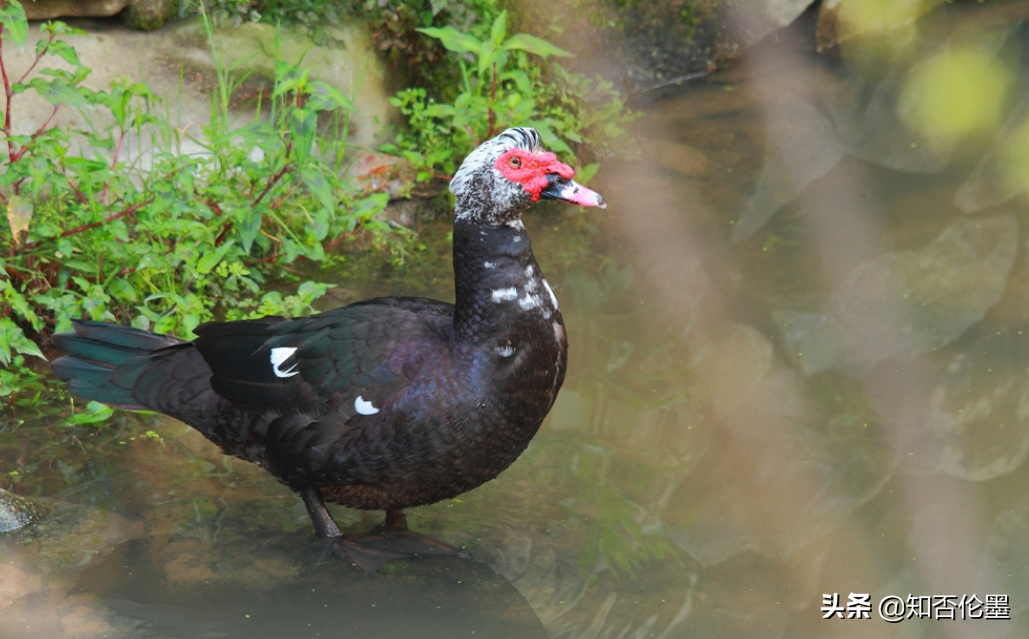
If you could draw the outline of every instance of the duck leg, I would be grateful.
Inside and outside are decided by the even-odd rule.
[[[391,560],[421,555],[445,555],[467,557],[467,554],[433,538],[409,531],[404,510],[387,511],[385,523],[372,535],[357,537],[345,537],[326,507],[319,487],[305,487],[299,491],[314,525],[317,535],[331,540],[333,552],[341,558],[348,561],[367,574],[375,573],[381,565]]]
[[[299,493],[303,500],[314,525],[316,533],[319,537],[331,538],[342,537],[342,533],[338,525],[334,520],[325,506],[320,489],[316,486],[299,489]]]
[[[300,489],[299,493],[303,500],[316,531],[317,536],[329,539],[332,551],[340,558],[349,562],[366,574],[373,574],[383,563],[408,556],[408,554],[364,545],[354,539],[344,536],[326,507],[319,488],[315,486]]]

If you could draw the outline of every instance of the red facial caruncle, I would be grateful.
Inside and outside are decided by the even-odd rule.
[[[522,185],[524,189],[532,195],[532,202],[539,201],[541,191],[548,186],[547,174],[555,173],[566,179],[571,179],[574,175],[574,170],[569,166],[559,161],[553,152],[544,152],[536,154],[519,148],[512,148],[499,157],[494,165],[505,178]]]

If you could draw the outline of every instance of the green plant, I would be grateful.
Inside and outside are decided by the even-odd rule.
[[[221,313],[236,318],[273,313],[301,314],[328,289],[327,285],[304,281],[295,295],[260,291],[268,273],[279,273],[297,259],[323,261],[331,250],[364,230],[379,238],[391,229],[376,217],[386,204],[386,195],[356,196],[340,178],[351,102],[334,87],[311,79],[303,68],[278,61],[266,118],[259,102],[253,121],[235,128],[229,126],[228,101],[241,80],[232,80],[231,70],[219,66],[219,88],[212,100],[211,122],[196,136],[174,127],[167,108],[158,116],[160,103],[145,85],[120,78],[106,91],[93,91],[81,85],[90,72],[61,36],[84,33],[60,23],[45,24],[34,62],[24,75],[11,81],[4,63],[2,44],[26,40],[25,14],[16,0],[0,4],[0,70],[4,79],[3,132],[7,152],[0,159],[0,202],[6,207],[11,234],[0,238],[0,362],[4,367],[0,392],[10,402],[36,395],[39,380],[26,359],[44,357],[36,342],[50,332],[69,330],[71,317],[130,321],[138,327],[187,336],[196,325]],[[51,116],[30,135],[14,134],[11,105],[26,91],[35,91],[52,105]],[[67,108],[78,109],[83,128],[65,130],[50,125],[57,112]],[[58,56],[73,68],[69,71],[44,67],[46,56]]]
[[[480,37],[473,32],[463,32],[449,26],[421,28],[417,31],[439,40],[446,49],[456,54],[461,78],[460,91],[452,103],[435,102],[423,88],[406,89],[391,101],[409,119],[411,133],[398,132],[396,145],[387,146],[385,150],[401,154],[422,170],[421,178],[455,171],[457,162],[481,141],[510,126],[524,125],[536,127],[548,146],[558,151],[570,152],[569,148],[554,132],[554,120],[542,112],[533,96],[532,82],[524,54],[532,54],[543,58],[572,55],[546,41],[527,34],[507,35],[507,10],[500,12],[492,22],[488,35]],[[466,55],[471,56],[471,65],[466,60]]]
[[[636,117],[611,82],[570,72],[553,63],[554,58],[571,55],[546,41],[527,34],[507,36],[508,14],[496,0],[209,0],[213,15],[238,23],[244,19],[290,24],[321,40],[328,39],[323,25],[336,23],[345,14],[368,22],[377,48],[385,52],[394,66],[404,65],[412,84],[392,100],[408,122],[382,150],[407,157],[419,170],[420,180],[449,177],[462,157],[479,142],[509,125],[536,126],[548,147],[586,166],[578,173],[585,181],[597,168],[595,161],[609,157],[635,155],[635,145],[622,126]]]
[[[419,179],[444,178],[453,173],[458,162],[480,142],[511,126],[531,126],[539,131],[547,148],[573,157],[577,154],[564,140],[569,140],[582,148],[588,139],[594,142],[593,157],[603,157],[627,136],[621,125],[636,118],[611,83],[569,72],[554,63],[546,69],[538,63],[554,57],[567,57],[571,54],[540,38],[524,33],[507,36],[508,13],[503,9],[489,22],[481,22],[465,32],[450,26],[419,28],[419,32],[436,39],[451,53],[459,68],[459,85],[452,100],[434,97],[428,88],[418,87],[401,90],[391,101],[407,119],[408,127],[395,133],[395,143],[384,146],[384,151],[401,155],[419,169]],[[490,18],[494,3],[485,0],[478,3],[484,17]],[[588,179],[598,168],[594,163],[579,172],[582,179]]]

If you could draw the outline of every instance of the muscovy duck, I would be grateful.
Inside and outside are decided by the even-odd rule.
[[[97,321],[75,321],[74,332],[55,335],[55,344],[65,355],[50,364],[75,396],[123,408],[153,410],[186,422],[228,453],[262,466],[301,496],[319,536],[332,538],[335,551],[368,572],[392,558],[413,554],[456,553],[453,548],[407,530],[404,509],[454,497],[496,477],[524,451],[553,404],[566,374],[567,340],[558,302],[534,257],[520,216],[542,197],[587,206],[605,207],[603,197],[573,181],[574,170],[543,149],[536,130],[514,127],[477,147],[464,161],[449,185],[456,201],[453,240],[456,304],[415,297],[375,298],[304,318],[267,317],[248,321],[206,323],[197,328],[194,342]],[[360,509],[382,509],[388,514],[381,535],[345,538],[325,506],[325,500]]]

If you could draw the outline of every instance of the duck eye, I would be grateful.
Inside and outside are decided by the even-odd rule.
[[[516,156],[509,159],[509,165],[514,168],[520,168],[522,163],[519,157]]]

